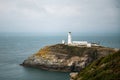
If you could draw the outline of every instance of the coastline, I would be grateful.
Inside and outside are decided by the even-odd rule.
[[[117,50],[113,48],[101,47],[84,47],[70,46],[62,44],[57,44],[53,45],[44,47],[38,51],[38,52],[27,59],[25,60],[24,61],[21,65],[24,66],[29,67],[33,67],[42,69],[50,71],[54,71],[71,72],[78,72],[80,71],[92,62],[97,59],[105,56],[112,53],[117,51]]]

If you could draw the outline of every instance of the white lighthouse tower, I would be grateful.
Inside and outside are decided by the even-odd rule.
[[[72,40],[71,33],[70,31],[68,34],[68,44],[72,44]]]

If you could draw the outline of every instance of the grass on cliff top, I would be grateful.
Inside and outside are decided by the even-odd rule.
[[[38,51],[35,55],[38,56],[46,55],[49,51],[50,52],[49,46],[47,46],[43,48]]]
[[[96,54],[94,54],[96,52],[96,49],[95,48],[88,48],[88,47],[77,47],[77,46],[68,46],[68,45],[64,45],[64,44],[56,44],[56,45],[48,46],[43,48],[36,54],[37,56],[46,55],[46,54],[53,53],[54,54],[54,53],[60,53],[60,54],[69,54],[69,57],[71,57],[71,56],[81,56],[85,54],[88,54],[89,56],[95,57],[96,56]],[[89,54],[88,53],[89,53]]]
[[[111,54],[103,58],[99,59],[95,61],[91,64],[88,66],[83,70],[79,73],[75,80],[120,80],[120,51],[117,52],[112,54]]]

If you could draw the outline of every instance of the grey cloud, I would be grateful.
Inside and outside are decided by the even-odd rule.
[[[1,0],[0,3],[0,32],[10,32],[8,31],[15,32],[39,32],[54,32],[52,31],[59,32],[66,32],[69,30],[73,32],[88,32],[92,33],[97,32],[108,32],[110,33],[115,32],[119,32],[118,30],[120,27],[120,22],[119,24],[120,18],[120,14],[119,16],[120,10],[120,5],[119,7],[120,1],[118,0]]]

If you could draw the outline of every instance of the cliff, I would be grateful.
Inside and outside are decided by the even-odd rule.
[[[85,67],[86,66],[93,61],[97,59],[105,56],[114,52],[116,52],[116,50],[111,48],[101,47],[84,47],[70,46],[62,44],[57,44],[55,45],[47,46],[41,49],[36,53],[27,59],[25,60],[24,61],[22,64],[24,66],[34,67],[47,70],[56,71],[71,72],[71,71],[74,72],[79,71]]]
[[[71,80],[120,80],[120,51],[119,51],[117,52],[116,52],[105,57],[103,57],[93,62],[88,66],[87,65],[85,69],[84,69],[79,73],[72,73],[71,76]]]

